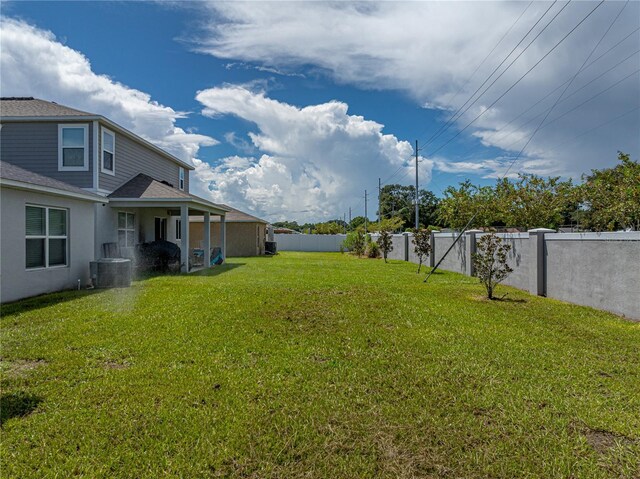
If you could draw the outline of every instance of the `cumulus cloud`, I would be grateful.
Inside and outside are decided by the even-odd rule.
[[[360,199],[367,188],[374,199],[369,211],[375,213],[375,179],[388,175],[390,170],[397,170],[398,178],[413,170],[411,161],[412,147],[408,142],[398,140],[395,136],[383,133],[383,125],[348,112],[348,105],[338,101],[300,107],[270,99],[263,91],[253,91],[244,86],[227,85],[200,91],[196,98],[203,106],[202,115],[216,118],[222,115],[232,115],[253,123],[256,130],[248,134],[248,139],[259,152],[259,157],[228,157],[214,167],[202,162],[197,163],[197,175],[210,181],[208,188],[215,201],[228,201],[274,220],[283,219],[299,219],[320,220],[338,217],[352,206],[354,216],[363,212],[363,203]],[[432,163],[425,158],[421,165],[421,175],[428,180]]]
[[[152,100],[149,94],[124,85],[105,75],[96,74],[92,69],[90,62],[83,54],[62,44],[53,33],[15,19],[5,18],[1,21],[0,36],[2,47],[0,54],[0,67],[2,71],[0,87],[3,96],[35,96],[91,112],[101,114],[188,162],[196,157],[199,147],[218,144],[217,140],[208,136],[186,131],[175,124],[177,120],[186,117],[186,113],[178,111]]]
[[[404,91],[425,107],[442,111],[443,120],[467,99],[549,6],[549,2],[534,2],[529,8],[525,2],[437,2],[295,2],[286,4],[263,2],[213,2],[206,5],[212,19],[195,41],[197,50],[217,57],[253,63],[266,68],[304,71],[309,68],[323,71],[337,81],[371,89],[395,89]],[[605,123],[640,103],[638,33],[626,36],[640,24],[640,3],[630,2],[594,54],[594,60],[622,39],[627,38],[579,75],[566,93],[578,92],[556,108],[548,119],[554,125],[539,131],[527,148],[518,170],[528,166],[537,172],[572,175],[614,164],[617,149],[637,154],[640,149],[640,116],[637,110],[622,121]],[[467,133],[477,136],[487,146],[502,148],[512,158],[532,135],[539,120],[530,121],[553,104],[561,90],[545,98],[546,94],[573,76],[624,4],[620,2],[606,2],[502,100],[488,108],[499,95],[525,73],[595,6],[596,2],[572,2],[532,45],[476,104],[455,123],[458,130],[486,109],[485,114],[468,129]],[[559,2],[505,64],[509,63],[563,5]],[[453,154],[451,149],[436,150],[453,134],[454,128],[427,148],[427,154]],[[510,135],[497,135],[498,131],[540,99],[541,103],[510,125]],[[556,146],[597,125],[603,125],[570,146]],[[497,48],[472,78],[473,71],[496,44]],[[498,43],[512,25],[513,29]]]

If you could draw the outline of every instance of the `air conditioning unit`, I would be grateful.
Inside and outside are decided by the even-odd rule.
[[[274,241],[265,241],[265,254],[268,255],[275,255],[277,252],[277,243]]]
[[[90,262],[90,273],[94,286],[98,288],[129,287],[131,284],[132,267],[130,259],[120,258],[105,258]]]

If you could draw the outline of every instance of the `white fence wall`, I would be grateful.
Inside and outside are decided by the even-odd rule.
[[[339,252],[341,245],[346,237],[346,235],[339,234],[337,235],[291,234],[275,234],[274,236],[277,246],[277,251],[293,251],[316,252]]]

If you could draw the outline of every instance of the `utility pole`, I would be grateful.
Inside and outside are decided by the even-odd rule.
[[[419,192],[418,187],[419,189],[418,168],[418,140],[416,140],[415,157],[415,173],[416,177],[415,188],[415,226],[416,232],[419,228]]]
[[[381,178],[379,178],[378,198],[379,201],[377,202],[379,203],[378,208],[378,222],[380,225],[381,219]]]
[[[351,207],[349,207],[349,227],[351,224],[352,218]]]
[[[347,231],[346,217],[346,213],[343,213],[343,218],[344,230],[345,235]]]
[[[365,209],[365,213],[364,218],[365,216],[365,224],[364,222],[365,229],[365,236],[367,233],[367,194],[367,190],[365,190],[364,196],[365,204],[364,202]]]

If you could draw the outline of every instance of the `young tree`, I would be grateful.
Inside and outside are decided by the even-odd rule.
[[[630,155],[620,152],[617,157],[621,163],[613,168],[592,171],[590,175],[583,177],[584,183],[578,187],[578,199],[583,207],[583,226],[592,230],[640,229],[640,163],[631,160]]]
[[[417,274],[421,273],[420,272],[422,263],[429,255],[431,251],[431,244],[430,240],[431,234],[428,229],[421,229],[414,232],[413,242],[415,247],[414,246],[414,250],[419,260],[419,264]]]
[[[513,270],[507,263],[507,255],[511,248],[511,245],[503,244],[501,239],[494,234],[488,234],[482,236],[477,243],[476,252],[472,256],[476,274],[480,281],[485,287],[488,299],[493,299],[493,295],[496,285],[503,281]]]
[[[390,232],[386,229],[381,231],[379,236],[377,240],[377,243],[381,251],[382,251],[385,263],[387,262],[387,257],[389,252],[393,250],[392,240],[392,236]]]

